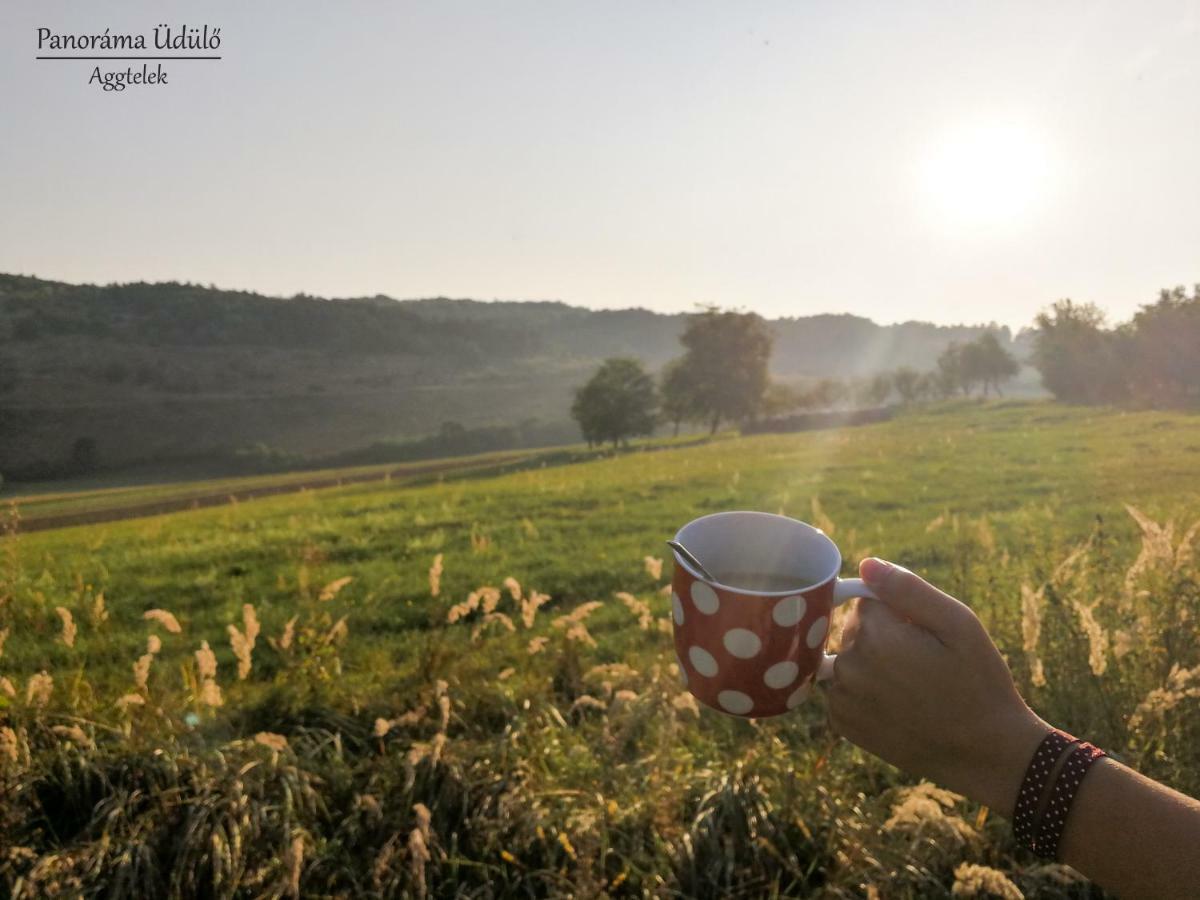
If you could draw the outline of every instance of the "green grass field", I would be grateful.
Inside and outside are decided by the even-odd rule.
[[[426,485],[374,484],[324,490],[153,518],[10,537],[0,542],[0,676],[0,824],[14,850],[0,850],[0,882],[9,892],[285,896],[298,884],[312,895],[378,896],[464,893],[707,896],[948,896],[962,861],[998,868],[1029,896],[1095,896],[1090,887],[1016,849],[1003,822],[964,800],[913,804],[912,780],[831,735],[819,695],[794,715],[749,723],[693,707],[679,687],[667,622],[669,559],[657,578],[645,563],[687,519],[721,509],[762,509],[812,521],[834,536],[851,568],[866,554],[896,559],[973,605],[993,633],[1035,710],[1185,790],[1200,791],[1200,706],[1177,682],[1200,658],[1195,639],[1200,593],[1185,530],[1200,517],[1200,418],[1181,414],[1113,412],[1016,402],[951,405],[852,430],[735,439]],[[262,627],[241,679],[232,645],[249,630],[244,604]],[[142,618],[147,609],[168,609],[182,625],[177,634]],[[216,652],[216,676],[196,653],[204,640]],[[58,606],[69,612],[76,632],[68,647]],[[429,570],[440,554],[443,571],[434,597]],[[1045,666],[1045,684],[1033,683],[1037,659]],[[1029,647],[1030,615],[1041,625]]]

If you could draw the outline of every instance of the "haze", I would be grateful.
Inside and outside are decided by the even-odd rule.
[[[746,307],[772,317],[848,311],[878,320],[998,321],[1018,328],[1060,296],[1096,302],[1120,320],[1165,286],[1200,280],[1200,54],[1200,3],[1038,4],[678,3],[122,3],[8,2],[0,10],[0,270],[71,281],[188,280],[271,293],[554,299],[587,306],[686,310],[701,302]],[[221,62],[167,62],[170,85],[107,93],[87,84],[91,61],[34,61],[38,26],[60,33],[150,32],[157,23],[221,27]]]

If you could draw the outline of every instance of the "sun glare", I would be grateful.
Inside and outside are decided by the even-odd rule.
[[[1027,224],[1043,205],[1048,193],[1050,160],[1045,142],[1036,132],[1019,123],[997,120],[965,124],[948,130],[930,147],[924,158],[921,173],[922,191],[939,223],[953,228],[984,229],[1007,229]]]

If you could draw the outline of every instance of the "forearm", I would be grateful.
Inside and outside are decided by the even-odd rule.
[[[1090,768],[1078,789],[1059,842],[1059,859],[1123,898],[1200,898],[1200,803],[1153,781],[1105,756]],[[1004,739],[987,742],[986,758],[977,758],[971,775],[946,772],[943,782],[1011,819],[1021,777],[1050,726],[1031,715],[1010,725]]]
[[[1093,765],[1079,787],[1060,842],[1060,860],[1123,898],[1200,898],[1200,803],[1153,781],[1106,757]]]

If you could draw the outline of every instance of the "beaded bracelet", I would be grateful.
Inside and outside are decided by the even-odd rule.
[[[1041,818],[1033,848],[1039,855],[1052,860],[1057,858],[1059,843],[1070,808],[1083,778],[1090,766],[1106,754],[1100,749],[1088,742],[1080,742],[1075,746],[1062,768]]]
[[[1013,814],[1013,829],[1015,837],[1020,844],[1036,852],[1037,846],[1039,811],[1052,775],[1066,751],[1077,743],[1078,739],[1060,729],[1053,729],[1045,736],[1030,762],[1019,790]]]

